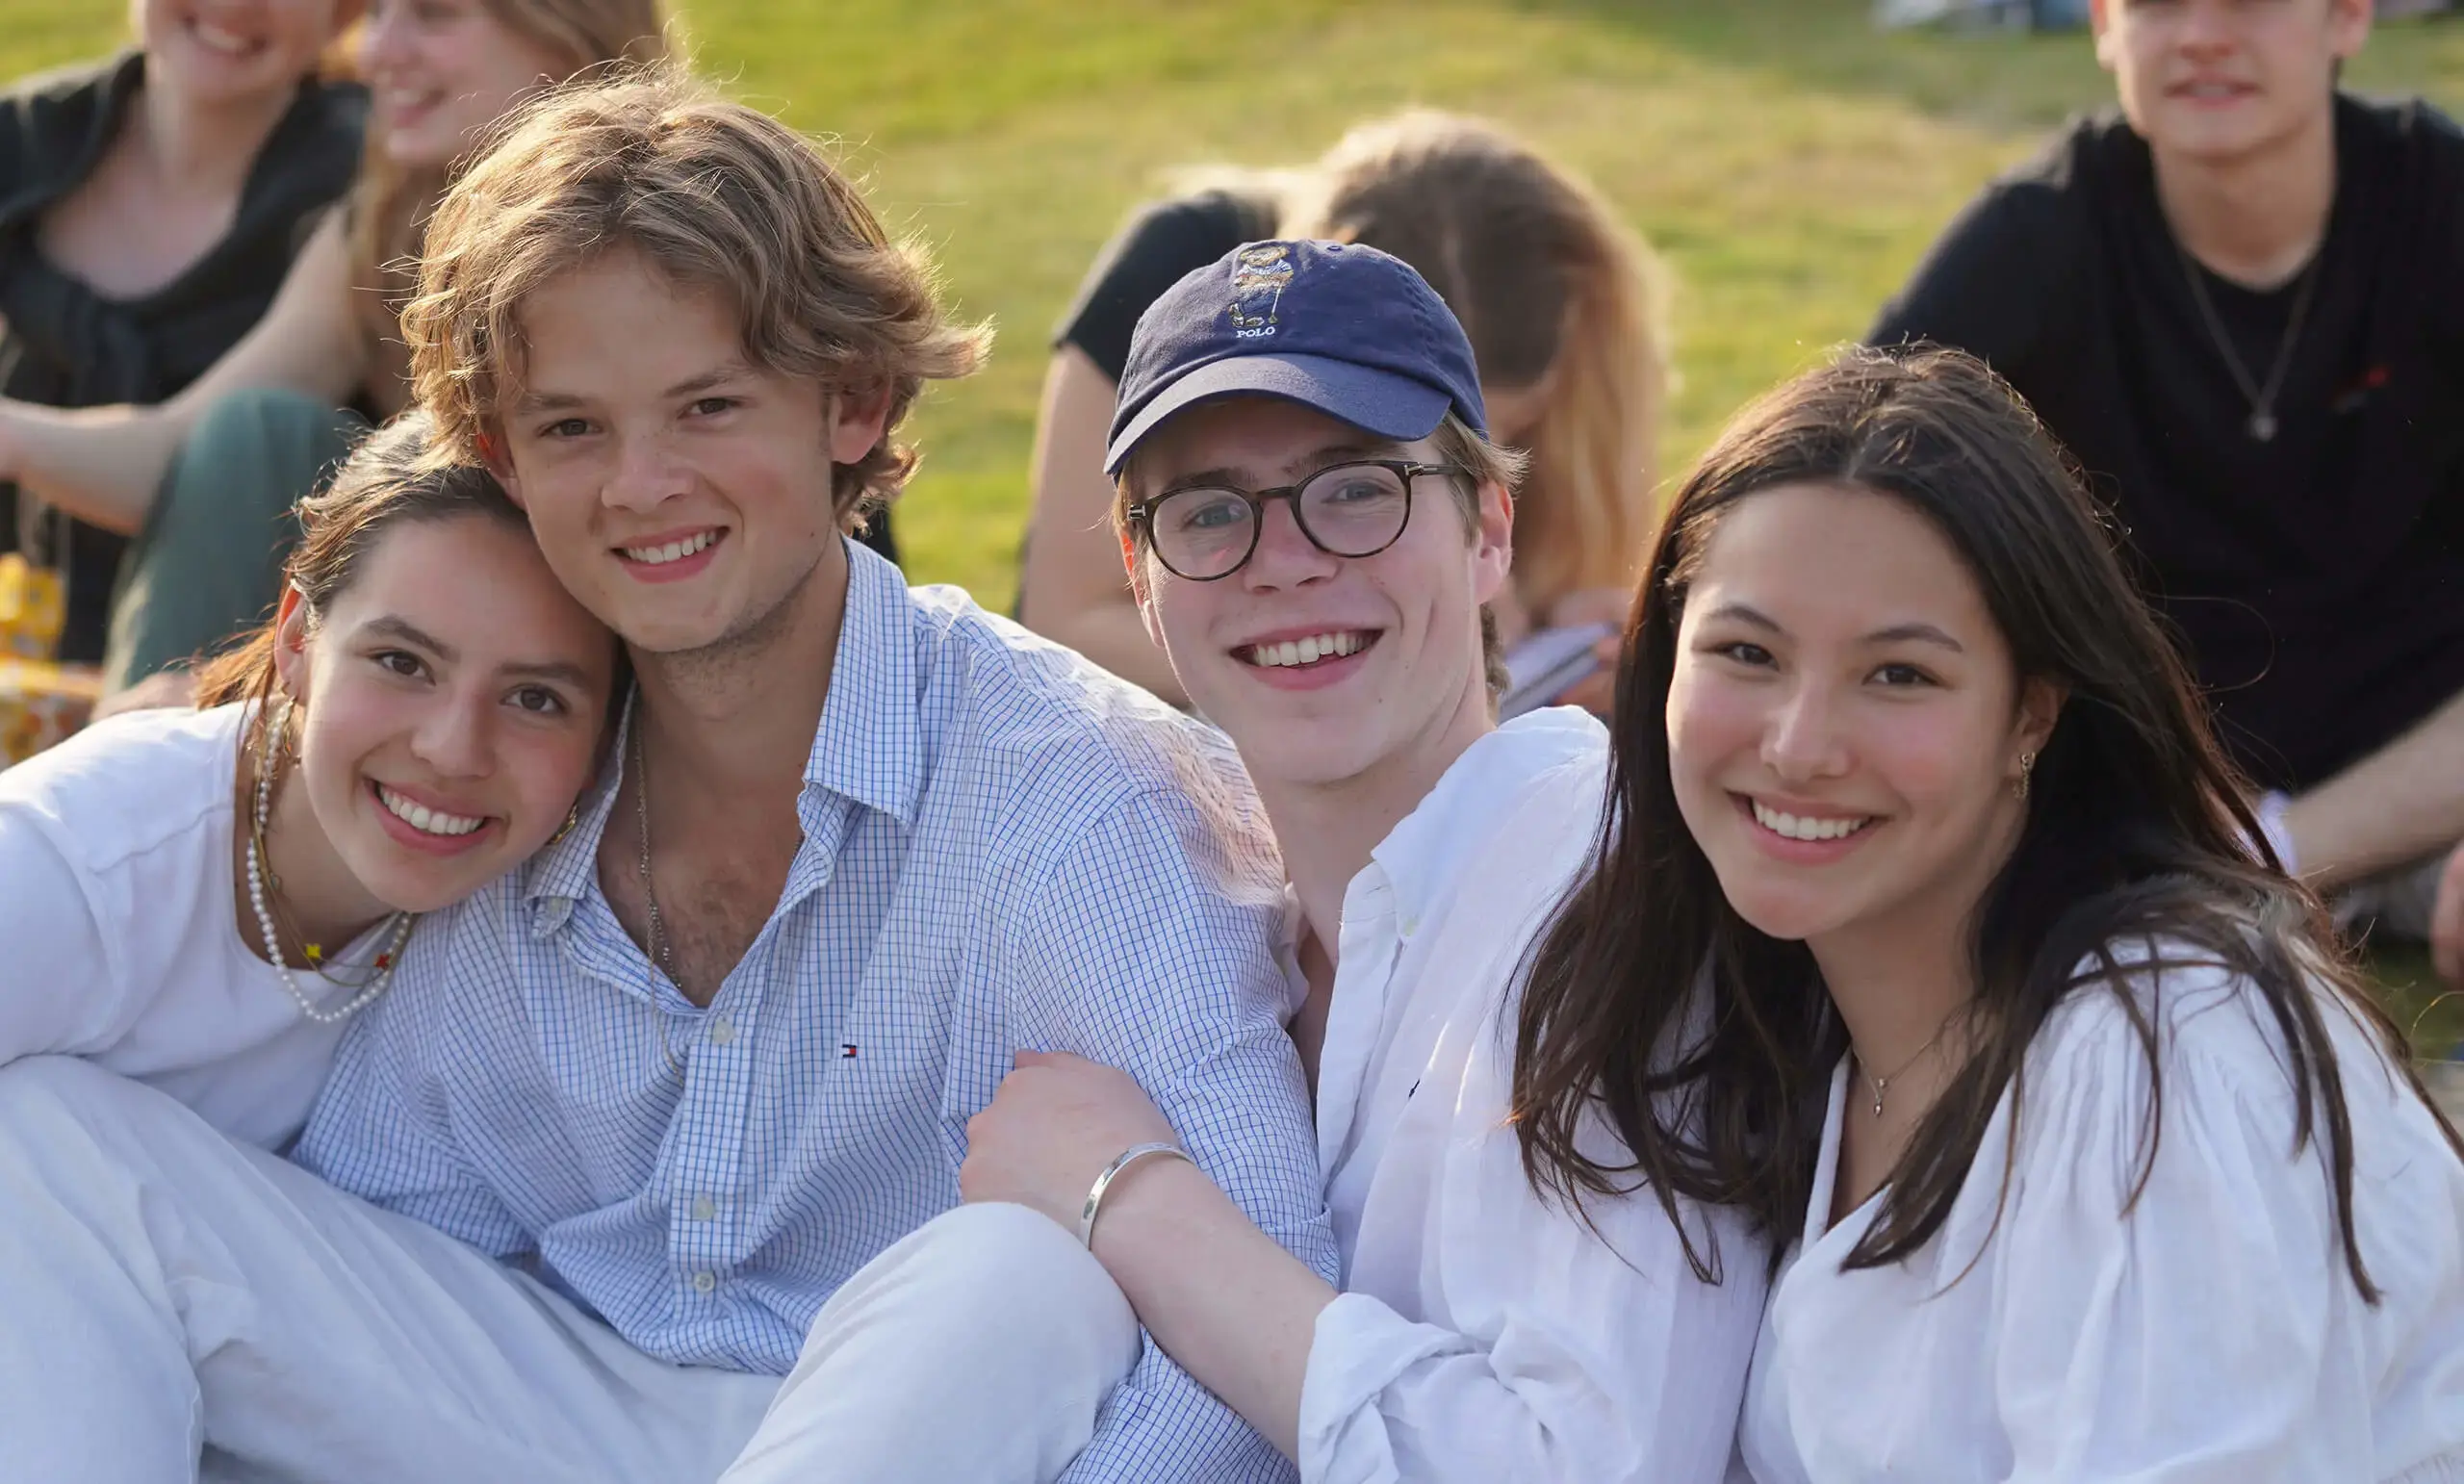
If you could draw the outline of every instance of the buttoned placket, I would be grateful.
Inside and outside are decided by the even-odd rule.
[[[1317,1132],[1322,1169],[1332,1169],[1349,1140],[1393,978],[1393,968],[1401,944],[1396,890],[1383,866],[1373,859],[1347,886],[1337,945],[1335,992],[1330,1005],[1319,1078]]]
[[[857,805],[809,783],[799,796],[798,810],[804,835],[774,910],[705,1011],[698,1011],[690,1056],[683,1059],[684,1083],[656,1181],[669,1195],[671,1264],[681,1309],[718,1305],[729,1274],[751,1259],[759,1239],[742,1221],[745,1146],[739,1131],[748,1126],[760,1061],[759,1028],[765,995],[774,986],[778,938],[795,914],[830,883]]]

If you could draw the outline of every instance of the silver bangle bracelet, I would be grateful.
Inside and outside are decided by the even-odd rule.
[[[1082,1243],[1091,1250],[1094,1227],[1105,1194],[1113,1183],[1131,1165],[1151,1156],[1168,1156],[1195,1164],[1187,1153],[1174,1144],[1159,1142],[1135,1144],[1122,1152],[1092,1183],[1083,1207],[1079,1226]]]

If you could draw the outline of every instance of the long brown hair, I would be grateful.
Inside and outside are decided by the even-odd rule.
[[[371,433],[340,467],[329,486],[298,503],[302,535],[285,563],[284,583],[298,592],[313,627],[352,583],[386,532],[403,523],[432,523],[471,516],[492,519],[528,535],[527,520],[485,469],[470,465],[439,466],[426,459],[433,427],[426,414],[412,411]],[[205,708],[244,701],[258,704],[244,746],[258,746],[279,678],[275,660],[279,623],[271,615],[226,652],[202,664],[196,678],[196,705]]]
[[[2184,664],[2124,576],[2107,533],[2066,457],[2006,384],[1964,354],[1926,349],[1850,352],[1749,406],[1705,457],[1671,507],[1630,618],[1616,687],[1609,795],[1594,864],[1532,951],[1519,1026],[1513,1106],[1530,1179],[1574,1203],[1648,1183],[1674,1216],[1679,1198],[1742,1207],[1780,1247],[1806,1218],[1833,1072],[1847,1037],[1808,948],[1762,934],[1735,913],[1681,815],[1672,786],[1665,717],[1682,612],[1706,547],[1724,514],[1762,489],[1810,484],[1871,491],[1904,501],[1940,530],[1970,570],[2023,678],[2050,680],[2068,697],[2040,757],[2020,840],[1972,914],[1973,1051],[1916,1130],[1889,1178],[1879,1216],[1843,1266],[1881,1267],[1917,1252],[1943,1224],[2007,1088],[2018,1113],[2027,1048],[2057,1006],[2077,993],[2111,992],[2129,1016],[2147,1060],[2149,1084],[2133,1200],[2151,1171],[2161,1127],[2163,1017],[2157,965],[2219,964],[2246,984],[2280,1037],[2298,1104],[2297,1147],[2322,1139],[2348,1268],[2364,1296],[2377,1298],[2352,1232],[2352,1133],[2324,1013],[2348,1012],[2425,1103],[2400,1031],[2376,1006],[2315,898],[2251,857],[2259,832],[2239,779],[2215,742]],[[1597,1114],[1624,1139],[1628,1162],[1595,1159],[1576,1136]],[[1689,1257],[1707,1277],[1718,1262],[1687,1236]]]
[[[440,167],[403,169],[384,154],[378,132],[372,127],[352,202],[349,243],[352,286],[361,293],[354,306],[379,341],[393,337],[395,317],[415,289],[416,264],[426,220],[461,161]],[[612,62],[652,63],[667,57],[672,42],[663,0],[481,0],[490,15],[504,27],[557,58],[562,69],[558,81]]]
[[[1415,110],[1355,127],[1309,171],[1274,177],[1284,183],[1278,235],[1361,242],[1402,258],[1429,280],[1465,326],[1484,384],[1493,391],[1550,384],[1543,410],[1525,447],[1531,462],[1515,518],[1515,590],[1535,609],[1581,588],[1628,586],[1651,527],[1657,437],[1669,392],[1664,277],[1653,253],[1584,179],[1488,121],[1428,110]]]

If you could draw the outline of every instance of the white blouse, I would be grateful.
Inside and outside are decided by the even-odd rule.
[[[237,1139],[278,1150],[298,1134],[330,1068],[344,1026],[318,1024],[304,1016],[274,970],[240,935],[236,903],[234,785],[246,706],[161,710],[135,711],[95,726],[0,775],[0,1064],[33,1055],[76,1055],[162,1089]],[[336,957],[337,966],[365,966],[385,931],[381,924]],[[351,991],[302,971],[295,977],[322,1005],[349,998]]]
[[[2384,1297],[2374,1307],[2355,1289],[2339,1243],[2322,1128],[2295,1154],[2296,1096],[2264,999],[2218,967],[2176,967],[2141,977],[2137,992],[2161,1031],[2162,1121],[2152,1170],[2135,1207],[2124,1209],[2143,1156],[2149,1080],[2145,1056],[2120,1002],[2102,988],[2082,989],[2054,1012],[2028,1054],[2015,1151],[2010,1143],[2017,1097],[2006,1091],[1943,1228],[1907,1263],[1843,1273],[1838,1265],[1877,1216],[1879,1196],[1826,1232],[1848,1087],[1845,1062],[1835,1074],[1825,1141],[1803,1236],[1775,1290],[1756,1359],[1740,1443],[1741,1463],[1760,1484],[1855,1484],[1865,1479],[2226,1482],[2464,1480],[2464,1170],[2431,1115],[2341,1006],[2322,1000],[2345,1086],[2354,1142],[2353,1215],[2362,1258]]]
[[[1563,1481],[1681,1484],[1720,1479],[1730,1455],[1765,1288],[1768,1249],[1732,1217],[1692,1213],[1697,1241],[1715,1236],[1727,1281],[1715,1286],[1695,1279],[1675,1228],[1650,1192],[1590,1204],[1598,1234],[1559,1204],[1534,1196],[1508,1113],[1518,965],[1565,886],[1588,859],[1605,786],[1605,732],[1582,712],[1554,708],[1519,718],[1472,746],[1376,851],[1347,891],[1319,1089],[1319,1139],[1346,1290],[1318,1318],[1301,1397],[1298,1460],[1304,1481]]]

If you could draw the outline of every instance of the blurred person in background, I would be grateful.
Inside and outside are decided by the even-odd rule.
[[[320,60],[359,9],[354,0],[136,0],[130,13],[137,45],[111,58],[28,77],[0,97],[0,397],[53,408],[158,403],[180,393],[222,357],[266,313],[314,218],[348,189],[362,146],[365,90],[326,75]],[[9,460],[0,452],[0,549],[64,575],[67,593],[56,657],[86,666],[101,660],[111,592],[127,544],[120,525],[89,524],[9,483]]]
[[[457,159],[515,102],[541,87],[608,61],[652,61],[666,53],[666,22],[658,0],[374,0],[360,37],[357,65],[372,95],[364,158],[346,205],[317,223],[263,318],[185,389],[157,406],[127,403],[70,412],[0,398],[0,473],[88,524],[136,537],[110,602],[105,685],[115,691],[214,647],[251,624],[276,595],[282,563],[297,533],[287,513],[343,454],[369,418],[391,417],[407,403],[406,358],[395,319],[411,287],[423,227]]]
[[[1613,641],[1603,636],[1625,616],[1630,574],[1650,530],[1656,440],[1669,390],[1663,280],[1652,253],[1585,182],[1488,122],[1417,110],[1357,126],[1313,166],[1282,170],[1214,170],[1189,175],[1181,194],[1144,208],[1103,251],[1058,335],[1040,415],[1018,613],[1022,622],[1179,705],[1189,698],[1141,624],[1109,519],[1116,490],[1102,469],[1106,434],[1136,321],[1169,286],[1245,242],[1277,237],[1364,243],[1404,259],[1436,288],[1470,335],[1497,440],[1528,453],[1530,468],[1516,508],[1514,581],[1493,605],[1516,679],[1506,713],[1556,699],[1604,709]],[[1557,630],[1556,642],[1522,647],[1542,630]],[[1533,681],[1534,664],[1558,672]]]
[[[2117,80],[2120,111],[2075,126],[2036,162],[1989,187],[1952,226],[1867,338],[1879,345],[1924,339],[1974,351],[2009,378],[2080,461],[2127,531],[2142,585],[2189,641],[2197,678],[2220,709],[2221,739],[2267,793],[2259,812],[2286,867],[2342,899],[2345,912],[2416,940],[2436,934],[2443,971],[2464,970],[2464,133],[2427,103],[2369,104],[2338,90],[2339,70],[2369,38],[2371,0],[2098,0],[2092,13],[2097,56]]]

